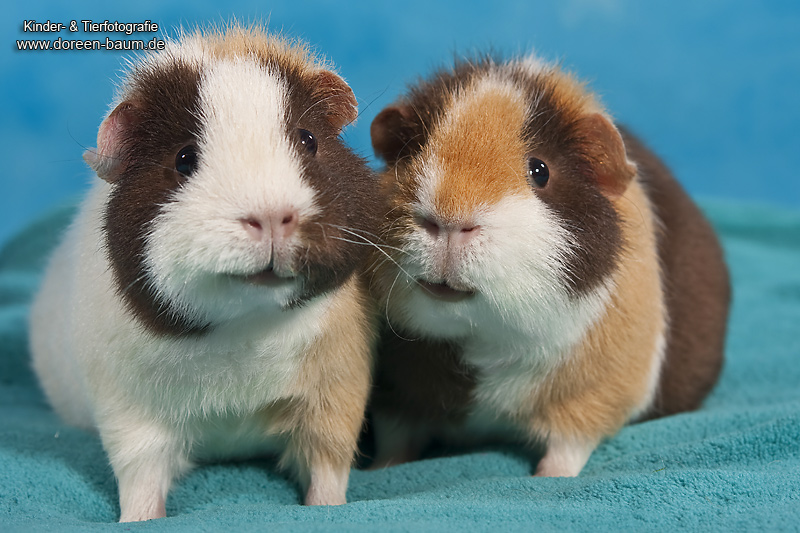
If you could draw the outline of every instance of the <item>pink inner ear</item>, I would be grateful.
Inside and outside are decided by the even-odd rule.
[[[327,106],[328,112],[327,117],[330,123],[339,131],[345,126],[353,122],[358,117],[357,106],[357,101],[352,90],[341,77],[329,71],[322,71],[316,76],[315,83],[314,97],[324,101]]]
[[[93,154],[89,149],[84,156],[85,160],[101,179],[111,182],[116,181],[123,170],[122,163],[121,143],[127,129],[132,125],[135,118],[135,104],[125,101],[117,106],[102,123],[99,129],[97,139],[97,147]]]
[[[600,185],[608,194],[616,196],[623,194],[631,180],[636,175],[636,168],[628,161],[624,143],[621,136],[615,126],[603,114],[595,113],[580,119],[578,127],[587,143],[587,151],[592,161],[592,166],[595,177]]]

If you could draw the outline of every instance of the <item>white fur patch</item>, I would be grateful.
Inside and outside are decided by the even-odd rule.
[[[446,178],[446,173],[438,162],[430,158],[425,158],[421,166],[421,170],[415,181],[418,185],[417,194],[417,204],[412,207],[413,212],[418,216],[424,218],[432,218],[436,212],[436,194],[441,186],[441,181]]]

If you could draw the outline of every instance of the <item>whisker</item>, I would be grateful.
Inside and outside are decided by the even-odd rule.
[[[406,270],[393,258],[379,246],[374,243],[368,242],[364,243],[347,239],[342,237],[331,237],[331,238],[355,244],[366,245],[371,245],[375,247],[390,261],[403,273],[405,274],[407,278],[424,289],[426,288],[413,276]]]
[[[546,123],[542,124],[532,136],[535,140],[544,129],[554,118],[556,118],[557,114],[555,111],[545,122]]]
[[[349,122],[346,126],[348,126],[357,120],[367,110],[380,98],[389,90],[388,84],[380,93],[362,108],[359,105],[359,110],[355,119]]]
[[[385,316],[386,322],[392,332],[396,336],[402,340],[413,342],[419,339],[412,339],[406,338],[399,334],[394,328],[389,317],[389,302],[391,295],[393,289],[402,272],[398,272],[393,281],[387,293],[385,309]]]
[[[385,260],[391,261],[400,271],[395,279],[393,286],[401,273],[414,283],[424,289],[424,286],[413,276],[396,260],[382,248],[389,248],[410,255],[407,251],[388,245],[380,245],[353,231],[347,228],[333,224],[327,223],[327,225],[338,228],[351,234],[355,237],[362,239],[362,241],[357,241],[337,236],[330,236],[328,238],[358,245],[371,246],[375,248],[385,256]],[[317,222],[322,228],[325,223]]]
[[[333,227],[335,227],[352,235],[361,238],[365,242],[357,244],[367,244],[372,245],[379,248],[386,248],[394,250],[407,255],[410,253],[400,248],[396,247],[386,244],[378,244],[368,239],[362,235],[345,227],[332,224],[327,224]],[[371,234],[377,238],[377,235]]]
[[[377,245],[371,242],[364,242],[356,241],[342,237],[334,236],[329,237],[329,238],[346,242],[359,245],[368,246],[374,246],[387,256],[394,263],[400,268],[400,265],[392,258],[382,250],[380,245]]]
[[[299,124],[300,120],[312,109],[316,106],[325,102],[335,97],[335,95],[332,95],[325,98],[319,100],[306,108],[306,109],[295,122],[295,128]]]
[[[355,228],[348,228],[344,226],[339,225],[330,223],[323,223],[333,227],[347,231],[352,232],[350,233],[357,232],[363,233],[369,235],[379,239],[378,235],[363,229]]]
[[[133,288],[134,284],[135,285],[144,279],[148,277],[146,271],[129,283],[128,285],[121,289],[120,293],[122,294],[126,293]]]

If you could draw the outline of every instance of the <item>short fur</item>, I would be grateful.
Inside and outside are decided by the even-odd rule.
[[[483,435],[504,436],[546,448],[535,473],[548,476],[577,476],[596,445],[630,420],[697,407],[716,380],[721,365],[728,304],[728,275],[717,240],[703,216],[661,163],[628,134],[622,137],[596,99],[569,75],[532,57],[501,63],[490,58],[462,62],[413,87],[405,98],[381,112],[372,124],[373,147],[389,166],[382,178],[388,213],[381,235],[388,246],[374,256],[373,290],[386,317],[371,408],[375,419],[379,465],[413,458],[431,437],[464,443]],[[527,161],[534,156],[548,165],[550,180],[541,189],[526,177]],[[428,293],[438,285],[456,296],[452,301]]]
[[[267,35],[260,28],[232,28],[182,36],[160,53],[135,62],[98,134],[98,147],[84,156],[99,177],[53,257],[32,310],[30,340],[34,367],[53,407],[69,423],[98,430],[119,483],[121,522],[163,517],[170,483],[197,462],[276,452],[304,489],[306,504],[342,504],[368,392],[375,324],[366,286],[360,275],[370,240],[363,235],[377,225],[377,194],[369,168],[339,140],[339,131],[356,117],[356,101],[347,84],[304,46]],[[188,147],[197,152],[196,166],[182,175],[176,156]],[[316,137],[316,151],[301,142],[301,129]]]

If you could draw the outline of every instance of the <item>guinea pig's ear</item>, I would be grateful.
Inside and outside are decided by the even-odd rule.
[[[99,129],[97,139],[97,148],[86,150],[83,155],[84,160],[97,174],[101,178],[110,183],[116,182],[124,170],[124,160],[122,152],[122,142],[130,128],[137,121],[137,110],[135,104],[125,100],[117,106],[102,123]]]
[[[375,153],[389,165],[395,164],[408,150],[415,136],[416,129],[413,119],[416,115],[411,105],[400,105],[387,107],[378,114],[373,121],[370,128],[372,145]]]
[[[327,119],[340,133],[343,127],[355,121],[358,115],[358,104],[352,90],[342,78],[329,71],[321,71],[316,76],[314,83],[314,98],[324,102],[327,106]]]
[[[578,126],[581,135],[585,140],[587,153],[591,161],[595,178],[603,190],[610,196],[619,196],[624,193],[628,185],[637,172],[636,167],[628,160],[624,143],[620,133],[610,120],[600,113],[594,113],[580,119]]]

